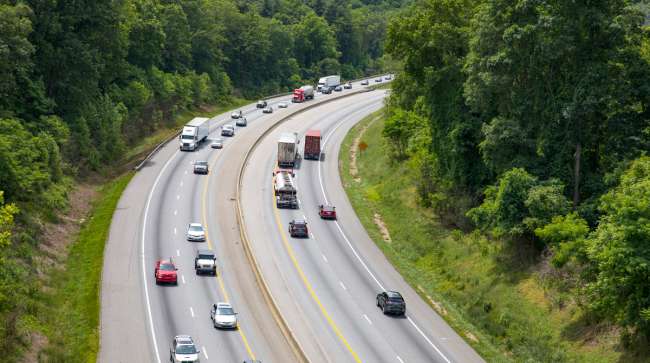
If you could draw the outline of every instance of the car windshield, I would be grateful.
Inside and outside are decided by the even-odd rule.
[[[217,314],[222,315],[234,315],[234,312],[232,308],[228,307],[220,307],[222,308],[218,308]]]
[[[192,140],[194,138],[193,135],[182,135],[182,139],[185,140]]]
[[[194,345],[178,345],[176,349],[176,354],[195,354],[197,353],[196,348]]]
[[[197,161],[195,164],[195,165],[200,166],[207,166],[207,161]]]
[[[197,232],[202,232],[203,230],[202,226],[198,225],[191,225],[190,227],[190,231]]]
[[[202,253],[200,254],[199,255],[199,259],[208,259],[210,260],[214,258],[214,255],[212,254],[206,253]]]
[[[160,266],[160,270],[167,271],[171,271],[175,270],[174,266],[170,263],[162,263]]]

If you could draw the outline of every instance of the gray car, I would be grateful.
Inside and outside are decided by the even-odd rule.
[[[194,174],[208,174],[209,170],[207,161],[197,161],[194,163],[193,170]]]
[[[223,148],[223,139],[219,138],[215,139],[214,139],[211,144],[211,148],[215,149],[219,149]]]
[[[247,126],[247,118],[242,116],[236,120],[236,126],[243,127]]]
[[[238,329],[237,313],[235,313],[230,303],[222,302],[216,303],[218,304],[213,304],[210,315],[213,322],[213,326],[216,328],[225,329]]]

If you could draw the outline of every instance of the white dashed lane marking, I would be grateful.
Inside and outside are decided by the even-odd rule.
[[[365,314],[363,316],[367,321],[368,323],[372,325],[372,323],[368,316]]]

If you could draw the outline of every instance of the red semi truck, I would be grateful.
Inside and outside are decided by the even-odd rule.
[[[313,86],[303,86],[299,88],[294,90],[293,95],[292,102],[299,103],[309,99],[313,99],[314,97],[314,90]]]
[[[304,159],[320,160],[320,152],[321,152],[320,148],[321,134],[319,130],[308,130],[305,135],[304,151],[303,155]]]

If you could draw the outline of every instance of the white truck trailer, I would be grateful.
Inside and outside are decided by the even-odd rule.
[[[323,77],[319,79],[317,88],[319,92],[320,91],[321,91],[323,87],[326,87],[333,88],[339,85],[340,85],[340,75],[331,75],[329,76]]]
[[[297,133],[282,133],[278,141],[278,148],[277,161],[279,167],[294,167],[296,160],[298,156],[298,147],[299,141]]]
[[[209,127],[208,118],[200,117],[192,119],[189,123],[184,126],[180,136],[179,135],[180,145],[180,151],[193,151],[197,149],[200,143],[206,139],[208,135],[209,131]]]

